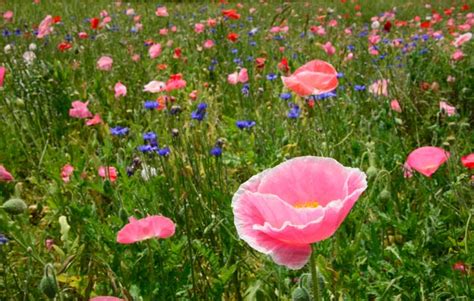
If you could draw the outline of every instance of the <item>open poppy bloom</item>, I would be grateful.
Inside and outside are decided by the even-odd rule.
[[[282,76],[282,80],[285,86],[300,96],[316,95],[333,91],[338,85],[337,72],[331,64],[320,60],[312,60],[299,68],[291,75],[287,77]]]
[[[117,242],[123,244],[130,244],[144,240],[152,238],[168,238],[174,235],[175,231],[175,225],[173,221],[167,217],[154,215],[156,216],[150,216],[138,220],[132,217],[129,218],[129,223],[120,230],[117,235]]]
[[[428,177],[435,173],[438,168],[450,157],[450,154],[441,148],[429,146],[425,146],[416,149],[409,154],[406,161],[404,165],[405,171],[405,177],[411,177],[413,169]]]
[[[235,226],[240,237],[252,247],[258,251],[271,256],[276,263],[292,269],[300,269],[307,263],[311,255],[311,244],[326,239],[334,234],[345,218],[354,204],[367,187],[366,174],[356,168],[345,167],[332,158],[305,156],[289,160],[273,168],[268,169],[254,176],[241,185],[233,197],[232,204]]]

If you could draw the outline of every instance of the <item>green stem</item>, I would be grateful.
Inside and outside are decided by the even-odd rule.
[[[318,270],[316,266],[316,251],[315,253],[314,248],[313,246],[313,251],[310,260],[311,276],[312,282],[313,296],[315,301],[321,301],[321,298],[319,288],[319,277]]]

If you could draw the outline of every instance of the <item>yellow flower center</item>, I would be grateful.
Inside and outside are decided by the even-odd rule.
[[[293,205],[293,207],[298,208],[317,208],[319,205],[320,204],[316,201],[310,201],[308,202],[298,202]]]

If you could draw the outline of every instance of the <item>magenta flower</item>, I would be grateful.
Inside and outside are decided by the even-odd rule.
[[[88,101],[84,103],[80,101],[75,101],[73,102],[72,103],[72,107],[69,111],[69,115],[70,117],[83,119],[92,117],[92,113],[88,110],[88,106],[89,102]]]
[[[235,226],[240,237],[252,247],[258,251],[271,256],[276,263],[292,269],[298,269],[304,266],[310,258],[311,252],[311,244],[325,239],[333,235],[345,218],[354,204],[367,187],[366,174],[356,168],[345,167],[332,158],[306,156],[289,160],[275,167],[264,171],[254,176],[239,187],[232,200]]]
[[[14,178],[9,171],[6,170],[3,165],[0,165],[0,182],[10,182],[14,180]]]
[[[419,172],[427,177],[431,177],[432,174],[435,173],[438,168],[450,157],[450,153],[438,147],[428,146],[424,146],[416,149],[409,154],[406,161],[404,165],[405,171],[404,176],[407,178],[412,176],[412,171],[413,169]]]
[[[175,225],[173,221],[167,217],[154,215],[156,216],[150,216],[137,220],[131,216],[129,219],[129,224],[125,225],[117,234],[117,242],[123,244],[130,244],[152,238],[168,238],[174,235],[175,231]]]

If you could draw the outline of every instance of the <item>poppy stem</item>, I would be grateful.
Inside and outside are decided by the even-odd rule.
[[[313,299],[316,301],[321,301],[321,299],[319,287],[319,276],[318,269],[316,265],[316,252],[314,251],[315,247],[313,245],[313,251],[311,255],[310,261],[311,275],[312,283],[313,295]]]

